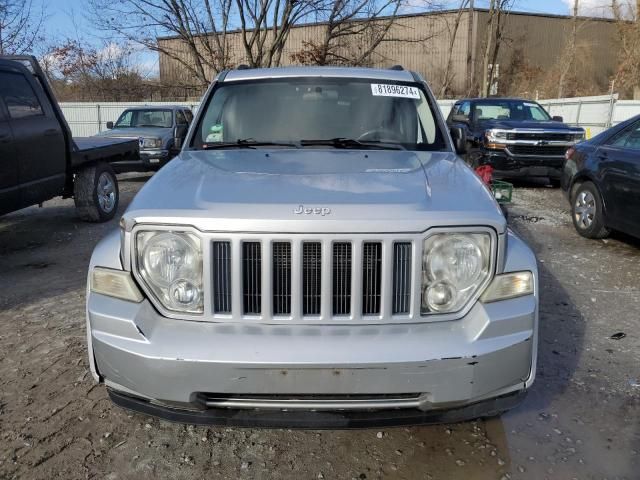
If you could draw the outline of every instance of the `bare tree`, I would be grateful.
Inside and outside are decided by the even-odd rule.
[[[95,25],[103,31],[116,34],[131,42],[135,42],[152,51],[161,53],[181,66],[190,80],[202,85],[207,85],[211,80],[211,75],[230,66],[229,45],[227,35],[230,25],[233,4],[233,0],[89,0],[89,14]],[[173,36],[180,42],[158,42],[158,37]]]
[[[563,98],[566,86],[567,78],[572,66],[574,65],[576,53],[578,28],[578,22],[579,0],[574,0],[572,25],[572,29],[567,46],[560,60],[560,75],[558,85],[558,98]]]
[[[45,17],[45,13],[44,6],[36,7],[31,0],[0,0],[0,54],[19,54],[31,52],[39,39]]]
[[[149,87],[134,59],[134,50],[131,45],[124,43],[120,44],[107,42],[97,48],[84,46],[84,42],[78,40],[68,39],[55,46],[51,47],[43,57],[41,64],[60,96],[65,99],[101,101],[114,101],[137,100],[145,97]]]
[[[293,54],[292,59],[302,64],[323,65],[353,65],[358,66],[370,64],[372,55],[381,42],[388,38],[389,31],[396,22],[398,12],[403,4],[403,0],[320,0],[314,7],[314,20],[321,24],[322,32],[318,41],[306,41],[302,50]]]
[[[229,32],[237,29],[240,33],[240,50],[244,52],[244,61],[252,67],[279,66],[284,46],[292,27],[312,10],[313,0],[89,0],[92,20],[100,29],[118,34],[174,61],[184,69],[185,77],[203,86],[209,83],[213,74],[233,66],[232,59],[242,57],[232,43]],[[177,42],[157,41],[164,37],[173,37]]]
[[[640,0],[630,0],[626,1],[612,0],[611,9],[613,15],[617,23],[620,49],[618,67],[612,81],[617,87],[627,91],[636,98],[640,98],[640,87],[638,78],[640,77]]]
[[[242,41],[249,66],[254,67],[269,67],[279,65],[284,47],[292,26],[312,11],[312,3],[305,0],[236,0],[237,10],[241,27]]]
[[[449,47],[447,51],[447,59],[443,75],[442,82],[439,94],[439,98],[444,98],[449,87],[453,79],[452,74],[452,68],[453,52],[458,31],[464,11],[468,11],[471,17],[472,12],[469,8],[470,0],[461,0],[452,25],[447,24],[449,39]],[[470,17],[469,21],[472,21]]]
[[[497,60],[502,43],[506,17],[515,0],[491,0],[489,8],[489,17],[484,48],[480,96],[485,97],[490,94],[496,71]]]

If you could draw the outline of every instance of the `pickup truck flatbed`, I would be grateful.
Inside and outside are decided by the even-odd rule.
[[[43,202],[57,196],[73,197],[80,217],[89,221],[108,221],[117,212],[119,197],[117,180],[111,163],[139,158],[139,145],[137,139],[99,138],[74,138],[44,74],[35,58],[30,56],[0,56],[0,215]]]
[[[87,137],[73,137],[75,147],[72,151],[72,165],[79,165],[94,161],[99,161],[111,158],[118,159],[123,156],[123,149],[125,149],[125,155],[128,151],[128,157],[135,157],[139,144],[137,140],[125,138]]]

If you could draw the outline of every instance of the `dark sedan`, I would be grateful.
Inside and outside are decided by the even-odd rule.
[[[568,151],[561,181],[562,187],[571,203],[571,213],[576,230],[583,236],[589,238],[603,238],[609,235],[611,230],[617,230],[640,238],[640,115],[604,132],[590,140],[580,143]]]

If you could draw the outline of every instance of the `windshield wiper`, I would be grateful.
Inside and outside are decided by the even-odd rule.
[[[377,141],[362,141],[354,139],[339,137],[338,138],[311,140],[301,140],[300,143],[303,146],[331,146],[335,148],[350,149],[348,148],[359,149],[372,149],[395,150],[402,150],[406,149],[400,144],[388,143]]]
[[[208,142],[203,143],[203,149],[212,149],[235,148],[249,148],[251,149],[262,146],[271,146],[288,147],[299,148],[297,144],[293,143],[283,142],[257,141],[250,139],[239,139],[234,142]]]

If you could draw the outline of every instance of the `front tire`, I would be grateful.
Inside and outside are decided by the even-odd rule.
[[[89,166],[76,173],[74,184],[74,199],[77,211],[80,218],[85,221],[94,222],[104,222],[113,218],[117,210],[119,202],[119,192],[117,178],[111,166],[105,163],[99,163],[95,165]]]
[[[595,185],[591,182],[584,182],[575,188],[572,197],[572,204],[571,212],[574,225],[578,233],[585,238],[594,239],[600,239],[605,238],[610,235],[610,230],[605,225],[604,213],[602,197]]]

